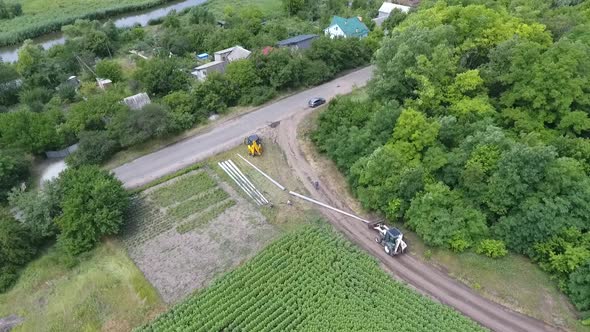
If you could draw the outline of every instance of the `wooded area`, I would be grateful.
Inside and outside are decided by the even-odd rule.
[[[390,221],[403,221],[430,245],[446,247],[458,251],[474,248],[476,252],[495,257],[506,255],[506,248],[528,256],[555,277],[561,289],[568,294],[579,311],[590,310],[590,143],[587,138],[590,133],[590,3],[578,1],[484,1],[451,0],[444,2],[424,1],[417,13],[389,24],[396,25],[375,55],[376,76],[368,88],[370,102],[360,102],[345,98],[336,99],[321,116],[314,139],[320,149],[331,157],[348,179],[353,191],[366,208],[383,213]]]

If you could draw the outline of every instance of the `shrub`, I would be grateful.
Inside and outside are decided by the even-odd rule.
[[[23,191],[16,189],[11,192],[8,199],[11,207],[19,211],[21,221],[30,231],[32,238],[36,240],[50,238],[54,237],[57,233],[57,226],[53,220],[61,213],[60,202],[61,199],[60,188],[55,180],[46,182],[42,190]]]
[[[151,138],[157,137],[161,137],[169,133],[173,127],[172,119],[169,112],[163,106],[156,104],[150,104],[139,110],[134,110],[120,113],[114,118],[108,126],[108,129],[112,137],[116,137],[122,147],[126,147],[141,143]]]
[[[76,88],[74,85],[66,83],[62,83],[58,88],[58,95],[62,100],[71,102],[75,101],[76,97]]]
[[[481,241],[478,245],[476,249],[476,253],[485,255],[492,258],[497,258],[506,256],[508,252],[504,242],[500,240],[486,239]]]
[[[102,60],[96,64],[96,73],[99,77],[109,79],[113,82],[120,82],[123,78],[123,73],[121,65],[114,61],[110,60]]]
[[[21,4],[17,3],[13,4],[6,4],[4,1],[0,0],[0,19],[9,19],[22,15],[22,8]]]
[[[577,268],[574,272],[570,274],[569,278],[568,289],[570,296],[577,309],[581,311],[590,310],[590,260],[589,260]]]
[[[82,165],[87,165],[94,164],[98,165],[107,160],[118,150],[119,146],[118,142],[110,137],[107,131],[87,131],[80,133],[79,138],[78,149],[66,158],[67,164],[73,167],[78,167]]]
[[[92,249],[103,236],[117,234],[123,222],[124,212],[129,204],[129,197],[122,184],[114,175],[95,166],[83,166],[79,168],[70,168],[63,172],[58,179],[63,195],[61,202],[62,213],[56,220],[60,230],[58,241],[71,253],[75,255]]]
[[[42,87],[32,88],[33,89],[22,90],[19,96],[20,102],[25,104],[29,107],[31,111],[35,112],[39,112],[43,111],[43,107],[52,97],[52,91]]]
[[[17,271],[19,267],[29,262],[34,255],[36,251],[32,244],[30,233],[26,228],[11,217],[6,214],[0,212],[0,293],[6,290],[17,280]]]
[[[0,150],[0,202],[6,199],[7,195],[11,188],[17,185],[28,177],[29,173],[30,162],[27,159],[22,151],[18,150]]]

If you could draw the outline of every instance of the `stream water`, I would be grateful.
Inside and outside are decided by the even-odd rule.
[[[146,26],[150,20],[160,18],[165,16],[173,10],[180,11],[184,9],[203,4],[207,0],[183,0],[185,1],[174,2],[149,9],[141,11],[132,12],[111,17],[117,27],[121,28],[130,27],[136,24]],[[55,45],[64,44],[66,39],[60,31],[33,38],[34,43],[42,45],[46,49],[47,49]],[[21,45],[22,44],[3,47],[0,47],[0,58],[6,62],[16,62],[18,59],[18,51]]]

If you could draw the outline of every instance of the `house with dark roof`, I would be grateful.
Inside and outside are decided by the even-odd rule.
[[[305,35],[300,35],[293,37],[277,42],[277,46],[280,48],[284,47],[288,47],[294,49],[306,49],[311,47],[312,41],[319,36],[315,34],[307,34]]]
[[[329,27],[324,29],[324,33],[331,38],[363,38],[367,36],[369,32],[368,27],[358,17],[346,18],[334,16]]]

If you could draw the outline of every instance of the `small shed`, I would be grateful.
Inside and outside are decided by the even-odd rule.
[[[197,60],[203,61],[208,60],[209,56],[207,53],[200,53],[202,54],[197,54],[196,56]]]
[[[149,104],[151,104],[151,101],[147,93],[143,92],[145,93],[140,93],[135,95],[124,98],[123,103],[127,105],[130,109],[134,110],[138,110]]]
[[[214,55],[215,61],[231,62],[236,60],[245,59],[249,57],[252,52],[238,45],[219,51],[215,52]]]
[[[310,47],[314,39],[315,39],[319,36],[315,34],[307,34],[305,35],[300,35],[293,37],[277,42],[277,47],[289,47],[293,49],[306,49]]]
[[[221,61],[214,61],[210,62],[195,68],[191,74],[196,77],[199,81],[204,81],[211,72],[218,72],[223,73],[225,69],[226,63],[227,62]]]
[[[98,86],[102,89],[105,90],[112,85],[112,81],[110,79],[96,78]]]

